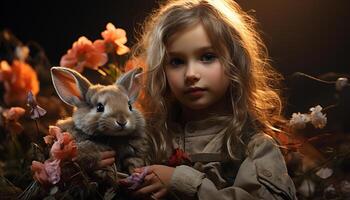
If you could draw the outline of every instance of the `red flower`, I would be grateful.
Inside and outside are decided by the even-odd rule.
[[[124,30],[120,28],[116,28],[112,23],[108,23],[106,26],[106,30],[101,33],[101,35],[103,38],[105,43],[108,44],[110,43],[111,44],[114,46],[115,50],[118,55],[122,55],[129,52],[130,50],[127,46],[123,45],[127,42],[126,34],[125,30]]]
[[[105,51],[104,45],[102,45],[98,42],[93,43],[89,40],[86,37],[82,36],[75,42],[70,50],[68,50],[67,54],[62,57],[60,63],[61,66],[72,68],[78,71],[78,72],[82,72],[84,68],[85,67],[90,68],[96,70],[107,62],[107,54],[103,51]]]
[[[181,149],[178,148],[173,150],[173,154],[170,157],[168,161],[168,165],[174,167],[179,165],[184,164],[191,162],[191,161],[188,155]]]

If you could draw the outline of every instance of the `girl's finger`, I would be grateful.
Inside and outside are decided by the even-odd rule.
[[[129,187],[133,184],[125,178],[123,179],[121,179],[117,180],[117,184],[127,188],[128,187]]]
[[[163,188],[157,192],[152,194],[151,196],[155,199],[160,199],[164,197],[167,193],[167,189],[165,188]]]
[[[143,188],[156,182],[157,181],[153,178],[156,178],[154,174],[152,173],[153,174],[146,175],[143,180],[143,182],[140,186],[140,188]]]
[[[104,159],[98,162],[98,167],[101,168],[112,165],[115,161],[115,159],[113,156],[112,158]]]
[[[100,153],[101,159],[102,160],[108,158],[115,157],[116,153],[115,151],[105,151]]]
[[[133,172],[134,173],[142,173],[143,172],[143,168],[135,168]]]
[[[162,189],[162,184],[158,182],[150,185],[148,185],[146,186],[141,188],[134,193],[135,196],[143,196],[153,193],[155,193]]]
[[[134,169],[134,173],[143,173],[145,169],[146,167],[147,169],[147,174],[151,174],[153,171],[153,167],[151,166],[146,166],[144,167],[136,168]]]
[[[151,180],[155,178],[155,174],[153,173],[150,174],[146,175],[144,179],[144,183],[147,185],[150,183],[155,182]]]

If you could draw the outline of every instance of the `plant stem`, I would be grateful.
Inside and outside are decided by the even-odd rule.
[[[294,76],[303,76],[311,79],[316,81],[328,84],[334,84],[337,82],[333,81],[326,81],[312,76],[301,72],[297,72],[292,75]]]
[[[35,119],[36,129],[37,133],[35,139],[36,141],[38,139],[39,135],[39,128],[38,124],[37,119]]]

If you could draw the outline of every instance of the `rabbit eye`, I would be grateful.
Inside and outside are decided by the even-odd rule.
[[[129,110],[132,111],[132,106],[130,101],[128,101]]]
[[[102,103],[98,103],[97,106],[97,112],[103,112],[104,110],[104,105]]]

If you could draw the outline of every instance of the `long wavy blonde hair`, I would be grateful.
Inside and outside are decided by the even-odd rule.
[[[171,0],[162,5],[147,19],[134,53],[138,57],[145,59],[147,68],[145,95],[142,101],[151,141],[153,145],[153,160],[160,163],[166,159],[166,151],[169,145],[166,140],[167,128],[167,122],[175,104],[171,98],[164,69],[167,57],[167,44],[172,36],[199,23],[203,25],[208,35],[214,50],[219,56],[220,61],[225,68],[225,71],[231,82],[228,92],[231,101],[232,115],[223,142],[223,150],[229,159],[241,159],[244,135],[250,133],[264,132],[273,136],[273,128],[281,119],[282,104],[278,88],[282,76],[270,66],[266,49],[256,29],[256,21],[242,10],[239,5],[231,0]]]

